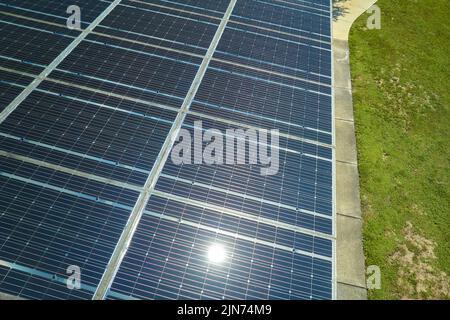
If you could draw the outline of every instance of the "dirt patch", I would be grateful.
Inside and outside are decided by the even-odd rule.
[[[412,224],[408,221],[404,230],[405,243],[399,246],[399,250],[390,257],[391,262],[399,265],[397,284],[401,299],[450,299],[450,279],[446,273],[438,270],[433,266],[433,262],[436,258],[434,251],[436,246],[435,242],[429,240],[415,232]]]
[[[379,90],[384,93],[387,99],[388,103],[380,106],[381,114],[386,120],[395,119],[399,124],[405,133],[409,130],[416,117],[420,117],[427,116],[430,110],[435,111],[435,107],[438,96],[429,92],[422,86],[417,84],[413,81],[405,80],[401,74],[408,73],[408,69],[397,63],[390,70],[380,69],[380,75],[374,80]]]

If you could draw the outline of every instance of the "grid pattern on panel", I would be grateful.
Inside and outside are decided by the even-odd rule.
[[[250,211],[255,212],[262,203],[271,204],[276,207],[283,205],[290,207],[293,215],[299,210],[306,210],[326,216],[331,216],[331,169],[331,162],[284,152],[280,154],[280,161],[279,172],[272,176],[263,176],[260,172],[261,166],[247,166],[215,165],[211,166],[195,165],[178,166],[168,162],[162,172],[166,175],[159,180],[156,189],[165,192],[171,193],[191,199],[222,205],[234,207],[243,210],[251,203],[257,207]],[[272,217],[278,220],[276,213],[277,209],[272,211]],[[186,180],[195,182],[194,186]],[[231,203],[226,205],[228,199]],[[208,186],[214,186],[215,190]]]
[[[0,70],[0,112],[7,106],[8,106],[10,102],[14,100],[14,99],[21,91],[23,87],[25,87],[33,81],[33,78],[15,73],[6,71]]]
[[[37,87],[0,126],[1,151],[1,160],[2,216],[8,226],[15,226],[17,233],[3,227],[0,236],[3,241],[0,262],[2,273],[0,290],[28,298],[40,299],[91,298],[137,198],[139,186],[143,185],[163,143],[200,62],[202,58],[168,50],[162,46],[149,46],[135,42],[127,35],[116,38],[94,31],[88,38],[76,47],[55,72]],[[5,37],[10,41],[23,46],[7,46],[3,52],[6,57],[1,67],[12,69],[4,72],[1,85],[8,89],[1,92],[6,104],[17,94],[65,48],[59,41],[70,42],[77,32],[59,28],[65,21],[65,0],[50,10],[22,1],[15,1],[4,10],[16,15],[25,31],[12,29]],[[82,289],[78,291],[67,290],[65,268],[71,264],[80,266],[83,278]],[[91,1],[80,3],[85,23],[95,19],[109,2]],[[190,42],[184,29],[177,29],[175,35],[181,41]],[[200,37],[209,37],[210,30],[205,28]],[[14,40],[15,32],[21,34],[24,40]],[[100,182],[102,178],[113,179],[107,184]],[[48,51],[39,51],[40,45]],[[64,13],[57,11],[64,6]],[[5,21],[12,15],[5,14]],[[121,184],[123,189],[112,185]],[[76,175],[67,174],[68,170]]]
[[[192,16],[192,14],[169,7],[152,7],[150,2],[148,6],[139,6],[134,3],[120,5],[110,14],[96,31],[105,34],[115,37],[120,37],[153,45],[204,55],[217,27],[219,20],[204,16]]]
[[[242,216],[236,216],[224,214],[213,210],[164,198],[155,195],[151,199],[147,207],[147,213],[152,215],[161,216],[167,219],[178,219],[187,224],[193,225],[197,225],[201,228],[212,230],[226,234],[231,234],[236,237],[255,239],[269,246],[278,247],[282,247],[286,250],[290,251],[299,249],[304,252],[320,255],[324,257],[331,257],[331,242],[330,240],[294,231],[254,219],[247,219]],[[295,216],[291,212],[291,216]]]
[[[132,205],[137,197],[137,193],[48,169],[8,158],[0,157],[0,259],[2,266],[9,265],[10,269],[0,283],[0,290],[28,298],[47,299],[84,298],[87,290],[92,292],[99,280],[131,209]],[[83,291],[68,290],[65,280],[67,279],[66,269],[73,265],[79,266],[83,272]]]
[[[187,91],[196,71],[198,59],[187,57],[187,61],[181,60],[179,54],[167,55],[149,52],[141,49],[128,48],[125,43],[118,47],[112,47],[96,41],[93,43],[87,40],[77,47],[69,58],[60,65],[55,75],[51,74],[51,77],[61,78],[66,74],[89,80],[98,81],[98,86],[120,86],[125,89],[129,88],[168,99],[175,99],[180,103]]]
[[[69,16],[66,12],[67,8],[71,5],[78,5],[82,12],[82,27],[87,26],[110,4],[106,1],[83,1],[79,0],[73,1],[24,1],[26,0],[16,1],[10,0],[0,3],[0,26],[2,31],[1,38],[2,47],[0,49],[0,66],[5,67],[11,67],[15,70],[37,74],[34,64],[46,66],[52,62],[70,43],[81,32],[67,28],[66,23]],[[15,62],[16,66],[9,66]]]
[[[173,222],[145,215],[141,221],[130,248],[122,264],[121,268],[111,289],[111,297],[117,292],[125,296],[146,299],[309,299],[329,299],[331,290],[331,264],[327,261],[277,249]],[[207,257],[210,246],[217,243],[223,245],[226,257],[224,264],[216,265],[208,263]]]
[[[330,41],[330,8],[321,8],[314,4],[307,6],[299,7],[292,4],[283,3],[279,3],[275,1],[257,0],[244,0],[239,2],[233,14],[233,16],[236,20],[252,24],[256,26],[273,29],[277,31],[288,33],[299,34],[306,37],[322,41]]]
[[[1,41],[2,45],[0,49],[0,62],[2,67],[8,67],[8,61],[15,61],[26,65],[21,68],[21,71],[28,71],[33,67],[27,67],[27,64],[32,64],[49,65],[70,43],[72,38],[56,34],[50,31],[45,32],[35,29],[26,28],[18,24],[6,24],[3,19],[0,23],[2,32]]]
[[[7,0],[2,1],[1,8],[6,11],[11,10],[18,10],[14,12],[27,12],[27,16],[31,17],[46,16],[49,22],[56,22],[59,17],[68,17],[66,11],[69,6],[74,5],[79,6],[83,14],[82,22],[88,24],[95,20],[112,1],[110,0],[95,1],[91,0],[87,1],[83,0],[53,0],[41,1],[19,0]]]
[[[173,9],[187,13],[193,16],[200,14],[209,15],[219,19],[222,18],[223,14],[226,10],[229,3],[229,1],[225,0],[176,0],[178,1],[170,0],[158,0],[150,2],[139,0],[125,0],[123,5],[133,5],[141,7],[150,8],[148,7],[164,9],[168,8]]]
[[[195,100],[197,104],[205,106],[205,110],[219,108],[236,113],[236,117],[251,116],[256,119],[272,120],[277,127],[283,129],[284,125],[288,125],[288,129],[297,130],[301,128],[307,128],[309,132],[315,131],[319,140],[319,132],[331,132],[331,97],[326,94],[322,94],[287,84],[283,84],[261,77],[254,77],[247,73],[224,73],[222,64],[219,71],[213,63],[204,79]],[[193,111],[198,110],[193,107]]]
[[[281,37],[276,37],[265,31],[257,32],[250,32],[249,28],[238,27],[231,24],[224,34],[221,44],[216,53],[216,57],[256,67],[264,68],[271,71],[283,73],[287,75],[303,78],[311,81],[322,82],[329,85],[332,79],[327,75],[330,69],[330,59],[331,51],[316,45],[307,44],[298,38],[297,41],[285,39]]]
[[[63,28],[50,24],[45,23],[45,21],[28,20],[19,15],[9,15],[0,11],[0,24],[2,27],[2,46],[0,54],[35,62],[40,62],[48,64],[67,46],[68,42],[78,34],[78,32]]]
[[[333,285],[333,209],[332,126],[330,26],[330,7],[306,2],[301,3],[266,1],[239,1],[197,93],[189,115],[184,122],[184,128],[192,130],[195,121],[202,120],[203,130],[255,127],[273,128],[281,130],[279,172],[272,176],[262,176],[258,165],[247,166],[229,165],[176,165],[169,161],[165,165],[141,222],[110,291],[109,298],[123,297],[154,299],[262,299],[273,298],[296,299],[332,299]],[[227,250],[226,262],[218,266],[208,260],[208,247],[219,241]]]
[[[35,91],[29,97],[0,127],[0,132],[24,139],[59,148],[69,152],[85,155],[117,164],[125,165],[132,169],[137,168],[149,170],[158,154],[157,146],[161,146],[170,127],[170,122],[161,120],[134,116],[129,114],[108,109],[88,102],[73,100],[69,98],[61,97],[57,94],[52,94]],[[166,115],[169,120],[171,115]]]
[[[279,130],[279,169],[275,175],[261,176],[262,165],[174,165],[169,157],[150,197],[106,297],[112,299],[328,299],[334,298],[333,161],[330,19],[330,1],[326,0],[238,0],[181,128],[192,130],[195,122],[202,120],[203,131],[258,128]],[[229,5],[230,0],[122,0],[29,95],[0,125],[0,291],[32,299],[91,299],[117,246],[143,186],[159,160],[160,151],[207,52]],[[113,1],[52,0],[48,1],[9,0],[0,4],[1,47],[0,52],[0,112],[80,34],[66,28],[68,5],[79,5],[82,11],[82,26],[87,28]],[[68,290],[66,268],[75,264],[82,269],[82,290]],[[211,252],[219,244],[223,260],[219,264],[211,260]]]

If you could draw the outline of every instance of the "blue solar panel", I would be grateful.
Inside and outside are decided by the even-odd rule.
[[[125,112],[119,112],[88,103],[36,91],[0,126],[0,132],[22,139],[30,140],[69,151],[101,159],[117,164],[121,164],[134,168],[150,170],[158,154],[158,147],[161,148],[171,124],[155,119],[130,115]]]
[[[48,65],[59,55],[80,32],[80,31],[68,29],[66,25],[69,15],[65,12],[69,5],[79,5],[82,9],[82,21],[83,26],[87,25],[93,21],[108,5],[108,1],[90,1],[88,2],[79,0],[73,1],[42,1],[10,0],[0,2],[0,25],[2,33],[1,37],[2,45],[0,49],[0,66],[12,59],[20,61],[29,65],[33,63]]]
[[[0,285],[0,290],[30,298],[76,298],[85,296],[84,291],[97,285],[111,253],[129,215],[130,207],[137,197],[137,193],[37,166],[8,158],[0,157],[0,221],[1,259],[15,265],[11,267],[15,272],[8,272]],[[60,279],[66,279],[66,268],[71,265],[79,265],[84,271],[84,290],[79,291],[68,290],[66,284]],[[48,278],[45,284],[33,294],[29,291],[32,284],[27,280],[20,280],[20,277],[28,278],[42,275]],[[65,290],[46,294],[55,284]],[[16,282],[15,286],[8,285],[12,282]]]
[[[27,18],[43,19],[48,22],[53,22],[66,24],[67,17],[70,15],[66,13],[67,7],[74,5],[79,6],[82,11],[82,24],[87,25],[94,21],[112,1],[110,0],[95,1],[75,0],[52,0],[40,1],[18,0],[4,0],[0,5],[1,11],[4,12],[20,14]],[[66,28],[67,29],[60,32],[67,32],[70,30]]]
[[[335,297],[333,161],[333,145],[330,1],[256,0],[199,0],[46,1],[13,0],[0,3],[0,21],[2,44],[0,51],[0,291],[32,299],[330,299]],[[279,129],[279,169],[274,175],[261,175],[261,164],[176,165],[168,156],[179,128],[193,131],[196,121],[202,121],[203,130],[256,129]],[[84,33],[66,28],[67,6],[75,4],[81,6],[83,30],[93,23],[99,23]],[[80,266],[83,286],[77,290],[68,289],[66,269],[72,265]],[[34,86],[32,81],[72,43],[77,45]],[[224,262],[213,263],[207,253],[213,245],[223,246]],[[21,93],[26,96],[15,106],[12,102]],[[136,221],[136,229],[130,227],[130,221]]]
[[[176,1],[172,0],[157,0],[150,3],[143,1],[138,1],[128,0],[124,1],[124,5],[131,3],[136,4],[136,3],[144,5],[157,6],[161,7],[163,6],[171,8],[182,11],[188,11],[191,15],[200,14],[207,14],[214,17],[221,19],[223,15],[227,8],[229,1],[225,0],[180,0]],[[144,7],[143,5],[138,7]]]
[[[252,75],[250,71],[245,73],[236,71],[231,74],[219,71],[213,63],[205,76],[195,101],[215,108],[220,107],[241,114],[250,114],[256,118],[271,119],[275,121],[305,127],[309,129],[313,129],[331,132],[331,108],[329,104],[331,88],[323,89],[329,93],[316,90],[317,85],[312,84],[300,86],[293,84],[278,83],[277,79],[265,79],[264,74]],[[216,92],[212,96],[211,91]]]
[[[260,176],[258,166],[196,165],[177,165],[167,162],[156,185],[156,195],[150,199],[142,223],[142,228],[136,234],[111,289],[110,298],[114,298],[116,293],[126,296],[155,299],[198,298],[253,299],[284,298],[297,299],[331,299],[333,281],[331,277],[332,237],[333,232],[332,189],[331,53],[329,43],[329,9],[323,7],[317,21],[306,15],[311,21],[309,28],[302,28],[294,23],[272,28],[270,33],[265,30],[277,14],[288,22],[296,18],[302,23],[304,13],[283,9],[277,11],[276,6],[266,4],[262,1],[252,1],[252,6],[238,6],[251,1],[241,1],[234,10],[230,23],[220,41],[213,59],[203,79],[191,108],[192,112],[183,123],[186,129],[192,128],[194,121],[202,120],[204,129],[216,129],[233,128],[228,122],[249,126],[279,129],[284,133],[295,137],[280,140],[280,146],[290,151],[280,150],[280,173],[271,177]],[[248,252],[239,259],[235,254],[236,238],[251,239],[264,242],[264,246],[283,247],[287,255],[292,255],[292,250],[319,255],[317,271],[303,269],[308,280],[303,288],[301,274],[285,278],[274,264],[280,263],[286,271],[281,251],[267,270],[268,274],[274,273],[274,281],[266,274],[264,282],[244,285],[263,270],[234,270],[226,264],[217,270],[204,259],[209,246],[215,242],[225,243],[231,265],[235,263],[243,268],[253,260],[252,251],[260,248],[250,240]],[[246,20],[259,34],[244,31],[241,23],[232,24]],[[292,37],[287,39],[285,32],[308,37],[308,41]],[[194,247],[183,247],[182,239],[187,237]],[[148,229],[153,225],[162,226],[163,231]],[[300,252],[293,259],[306,259]],[[308,235],[306,229],[315,232],[318,236]],[[262,14],[258,17],[262,10],[256,9],[257,4],[263,6]],[[190,270],[191,264],[196,264],[197,270]],[[328,29],[326,33],[321,33],[320,28]],[[160,248],[161,243],[167,243],[167,247]],[[196,241],[203,241],[198,249]],[[202,118],[202,114],[213,118]],[[319,272],[324,278],[313,273]]]
[[[210,231],[156,218],[145,214],[138,228],[131,246],[112,287],[112,291],[142,299],[310,299],[331,298],[331,263],[300,254],[278,249]],[[209,264],[205,256],[211,240],[225,244],[231,258],[225,264],[218,266]]]
[[[20,93],[22,88],[30,84],[33,80],[33,78],[16,73],[0,70],[0,86],[1,90],[0,91],[0,112],[8,105],[13,101],[16,96]]]
[[[204,55],[214,34],[218,24],[218,18],[203,16],[197,16],[184,11],[178,11],[165,6],[163,1],[157,1],[152,3],[147,3],[125,2],[110,14],[96,31],[102,33],[113,36],[165,47],[194,53]],[[129,23],[132,18],[133,24]]]
[[[2,22],[0,22],[2,29],[2,45],[0,49],[1,61],[5,60],[9,60],[8,57],[17,60],[46,65],[51,63],[69,44],[72,38],[56,34],[50,31],[48,32],[37,31],[34,29],[30,29]]]
[[[250,219],[245,219],[234,216],[229,216],[210,210],[156,196],[150,199],[147,209],[149,214],[165,215],[167,217],[180,218],[184,221],[199,224],[203,226],[221,230],[248,237],[268,242],[269,243],[282,245],[291,248],[297,248],[307,252],[311,252],[324,255],[331,258],[331,241],[319,237],[298,233],[285,229],[276,227],[268,224],[260,223]],[[303,217],[297,217],[300,221]],[[291,213],[291,217],[296,216]],[[295,221],[291,224],[295,225]]]
[[[316,81],[325,81],[329,86],[331,78],[325,75],[329,73],[330,67],[330,60],[331,50],[325,50],[314,44],[307,44],[299,39],[288,41],[285,39],[272,36],[266,32],[249,32],[249,30],[231,27],[227,27],[215,56],[224,59],[229,59],[237,63],[242,63],[264,68],[270,71],[277,71],[289,75],[302,77],[304,79]],[[259,50],[264,46],[267,50]]]
[[[329,7],[321,8],[314,3],[304,6],[291,2],[290,4],[282,3],[277,3],[276,1],[250,0],[244,0],[238,2],[233,13],[233,18],[238,22],[242,22],[249,23],[255,26],[270,28],[276,31],[281,31],[287,33],[291,33],[304,36],[321,41],[330,41],[330,28]]]
[[[1,32],[0,63],[1,72],[0,85],[2,89],[0,93],[0,112],[13,101],[16,96],[48,65],[61,53],[80,32],[75,30],[71,30],[66,27],[67,16],[65,11],[69,5],[80,5],[83,9],[83,22],[87,24],[93,21],[107,6],[107,2],[94,1],[86,3],[85,1],[11,1],[0,2],[0,28]],[[8,71],[25,73],[14,77]]]

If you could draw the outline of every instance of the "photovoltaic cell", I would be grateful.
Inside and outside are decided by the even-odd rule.
[[[64,17],[61,17],[58,22],[52,22],[47,20],[46,17],[53,17],[47,13],[37,14],[36,12],[28,12],[16,7],[4,7],[0,6],[0,18],[1,24],[14,26],[28,30],[38,31],[40,33],[53,34],[67,37],[68,38],[74,38],[79,35],[80,31],[73,29],[69,29],[64,23]],[[34,15],[30,14],[34,13]]]
[[[2,61],[8,57],[21,60],[25,60],[31,63],[36,63],[46,65],[50,64],[70,43],[71,39],[62,36],[21,27],[0,22],[2,29],[2,45],[0,49],[0,54],[2,57]]]
[[[96,31],[110,35],[117,36],[145,42],[170,48],[183,50],[204,55],[218,25],[218,20],[202,16],[197,16],[181,11],[148,5],[134,6],[137,5],[133,2],[128,5],[123,5],[119,6],[103,21],[101,26]]]
[[[109,2],[95,1],[83,1],[79,0],[73,1],[39,1],[11,0],[0,3],[0,18],[1,40],[2,46],[0,49],[0,67],[11,67],[11,60],[15,63],[14,70],[31,73],[37,75],[42,69],[38,71],[33,64],[41,65],[45,67],[53,61],[59,54],[65,50],[75,37],[79,35],[80,31],[68,29],[66,25],[69,14],[65,13],[69,5],[79,5],[83,13],[83,17],[82,22],[84,26],[92,22],[107,6]]]
[[[4,0],[0,5],[0,11],[11,12],[19,14],[24,14],[28,17],[40,19],[44,17],[47,22],[61,22],[60,16],[63,19],[64,25],[69,15],[66,11],[69,6],[74,5],[80,7],[82,14],[82,24],[87,25],[94,21],[112,1],[110,0],[95,1],[75,0],[54,0],[40,1],[18,0]]]
[[[170,124],[140,117],[126,116],[121,113],[94,105],[39,92],[35,92],[9,117],[0,126],[0,131],[14,136],[39,142],[87,155],[104,159],[116,163],[122,163],[132,167],[150,170],[157,155],[158,151],[155,146],[160,148],[170,128]]]
[[[151,52],[130,48],[124,43],[118,48],[99,44],[97,39],[97,43],[83,43],[73,52],[71,56],[60,65],[59,68],[73,73],[84,74],[101,77],[101,79],[138,87],[147,86],[155,90],[167,90],[166,94],[176,94],[176,89],[187,91],[189,78],[182,82],[184,73],[191,77],[191,81],[195,72],[197,59],[187,58],[187,63],[180,59],[180,55],[176,54],[171,55],[170,53],[162,58],[161,52],[153,53],[161,50],[148,50]],[[180,75],[176,78],[175,71],[177,69],[181,70]],[[132,77],[132,75],[141,76],[137,79]],[[139,70],[138,66],[147,67]],[[124,47],[130,50],[123,50]]]
[[[331,263],[299,254],[271,248],[266,246],[169,221],[144,215],[136,233],[132,244],[111,289],[122,294],[145,299],[311,299],[329,299],[331,291]],[[212,241],[224,244],[226,252],[226,262],[218,266],[209,264],[206,257]]]
[[[0,49],[0,67],[8,67],[8,60],[13,60],[22,64],[26,64],[24,71],[28,71],[28,65],[35,64],[48,65],[68,46],[72,39],[50,33],[46,33],[13,25],[3,24],[0,20],[0,24],[2,27],[2,45]]]
[[[7,152],[37,160],[44,161],[50,164],[57,165],[61,165],[72,170],[76,170],[108,179],[112,179],[118,181],[125,181],[132,185],[140,186],[144,185],[147,176],[149,172],[145,170],[135,170],[125,165],[97,157],[86,157],[85,154],[73,152],[62,148],[60,149],[48,144],[41,143],[35,140],[4,134],[0,135],[1,151]]]
[[[60,291],[51,288],[66,278],[66,268],[71,265],[78,265],[85,271],[83,275],[85,288],[95,287],[99,280],[122,229],[128,217],[129,207],[137,197],[136,193],[36,166],[0,156],[0,218],[1,222],[0,243],[0,260],[15,264],[11,268],[16,272],[8,272],[5,278],[0,284],[0,290],[13,294],[21,294],[25,291],[24,297],[33,298],[79,298],[85,295],[84,291],[79,292],[67,289],[66,283],[59,284]],[[48,280],[40,284],[41,290],[30,291],[34,281],[23,281],[20,287],[10,285],[19,277],[29,278],[33,276],[40,276],[41,280]]]
[[[266,32],[248,32],[248,30],[230,27],[228,27],[225,31],[219,46],[215,54],[215,57],[239,63],[262,68],[313,81],[322,82],[329,85],[331,82],[331,78],[326,76],[329,72],[331,51],[323,49],[317,46],[306,44],[298,39],[295,41],[275,37]],[[262,46],[266,50],[260,50]]]
[[[21,89],[29,84],[33,81],[33,78],[25,76],[15,73],[0,70],[0,89],[1,87],[0,94],[0,113],[21,91]]]
[[[193,130],[196,121],[202,121],[203,131],[213,128],[216,128],[224,132],[229,129],[234,129],[258,128],[270,130],[280,125],[289,126],[285,123],[278,123],[272,120],[259,118],[252,115],[245,117],[243,112],[237,115],[230,112],[226,112],[220,108],[207,109],[204,105],[203,112],[199,113],[197,111],[189,113],[183,125],[186,130]],[[327,143],[331,143],[331,138],[329,134],[316,131],[300,126],[295,126],[295,128],[293,123],[288,130],[280,128],[279,142],[285,149],[294,150],[298,152],[330,160],[332,159],[332,151],[330,147]],[[324,145],[315,143],[316,141],[323,142]],[[197,104],[193,102],[193,107],[197,108]]]
[[[298,34],[322,41],[330,41],[330,26],[329,9],[325,11],[321,12],[317,10],[313,11],[291,5],[280,4],[275,1],[251,0],[244,0],[238,2],[233,13],[233,20],[249,23],[258,26],[269,28],[279,31]]]
[[[327,144],[331,144],[332,138],[330,133],[315,130],[311,128],[303,126],[297,123],[281,121],[277,119],[262,116],[256,112],[254,113],[237,110],[229,106],[223,104],[219,105],[194,101],[191,107],[192,114],[211,117],[217,119],[216,123],[220,126],[220,123],[234,123],[236,127],[238,124],[243,127],[253,127],[265,129],[271,129],[279,127],[279,131],[284,134],[291,135],[302,138]],[[328,154],[330,154],[330,150],[326,151],[319,147],[323,151]],[[295,140],[290,140],[290,143],[296,143]],[[327,100],[331,101],[331,99],[326,98],[323,100]],[[195,120],[191,120],[192,124]]]
[[[188,222],[201,225],[201,226],[224,231],[234,234],[265,241],[271,244],[276,244],[322,255],[327,257],[331,257],[331,241],[310,235],[298,233],[289,230],[258,222],[254,220],[222,214],[218,212],[171,200],[156,196],[151,198],[147,207],[148,214],[156,214],[183,220],[183,222]],[[296,219],[303,220],[300,214]],[[295,226],[295,221],[291,223]]]
[[[229,2],[225,0],[180,0],[176,1],[172,0],[162,0],[152,1],[152,3],[142,1],[124,0],[124,5],[129,3],[138,4],[165,6],[179,10],[187,11],[193,14],[199,13],[206,14],[217,17],[218,18],[222,18],[223,14],[226,10]]]
[[[330,23],[328,6],[320,8],[305,2],[305,8],[295,10],[296,2],[284,6],[272,1],[239,1],[230,22],[201,84],[183,128],[192,130],[194,122],[202,120],[204,129],[226,129],[252,126],[279,129],[284,135],[280,140],[280,170],[275,176],[260,176],[260,166],[216,165],[177,165],[167,161],[134,238],[111,288],[109,298],[119,293],[124,297],[155,299],[198,298],[211,299],[265,299],[270,298],[303,299],[328,299],[332,297],[332,238],[333,232],[332,133]],[[215,243],[222,243],[227,251],[227,261],[219,266],[213,265],[207,259],[208,247]],[[295,269],[301,266],[300,274],[295,274]],[[242,28],[252,29],[244,33]]]
[[[228,73],[220,72],[215,69],[216,65],[212,64],[203,81],[195,100],[197,102],[225,109],[239,113],[250,114],[261,118],[272,119],[286,123],[293,123],[301,126],[318,130],[326,131],[331,133],[331,107],[323,102],[331,101],[328,96],[287,84],[283,84],[260,77],[253,77],[248,74],[240,73]]]
[[[183,183],[176,180],[168,181],[161,179],[158,183],[156,188],[166,192],[171,192],[198,199],[208,202],[208,186],[213,186],[222,189],[224,194],[230,191],[246,196],[290,206],[296,209],[301,209],[332,216],[330,201],[332,193],[331,186],[331,162],[280,150],[279,171],[275,176],[261,176],[260,171],[261,166],[215,165],[210,166],[194,165],[179,166],[168,162],[162,172],[173,177],[201,183],[206,186],[204,192],[183,192],[181,187]],[[223,196],[216,200],[222,202],[224,198]],[[187,185],[188,190],[192,187]]]
[[[330,299],[334,297],[333,127],[332,118],[330,1],[307,1],[238,0],[218,44],[181,128],[192,131],[196,121],[202,121],[203,129],[279,129],[279,172],[270,176],[261,176],[261,165],[176,165],[169,159],[164,166],[123,259],[117,266],[106,267],[117,247],[143,186],[158,161],[161,149],[230,2],[226,0],[160,0],[151,2],[123,0],[105,18],[0,125],[0,291],[32,299],[91,299],[105,272],[118,270],[105,298],[117,299]],[[2,42],[0,50],[0,112],[80,34],[67,28],[67,6],[76,4],[81,8],[83,29],[95,20],[113,1],[40,1],[13,0],[0,3],[0,23]],[[80,266],[82,273],[82,289],[68,290],[66,268],[71,265]],[[224,263],[216,264],[208,260],[208,252],[216,243],[224,247]]]

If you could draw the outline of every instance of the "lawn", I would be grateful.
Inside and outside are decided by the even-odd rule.
[[[367,14],[360,17],[353,26],[350,35],[351,65],[360,179],[364,227],[363,233],[366,265],[379,265],[382,273],[382,288],[368,292],[371,299],[428,298],[450,298],[450,140],[450,25],[449,21],[450,0],[380,0],[377,4],[382,10],[382,30],[370,30],[366,28]]]

